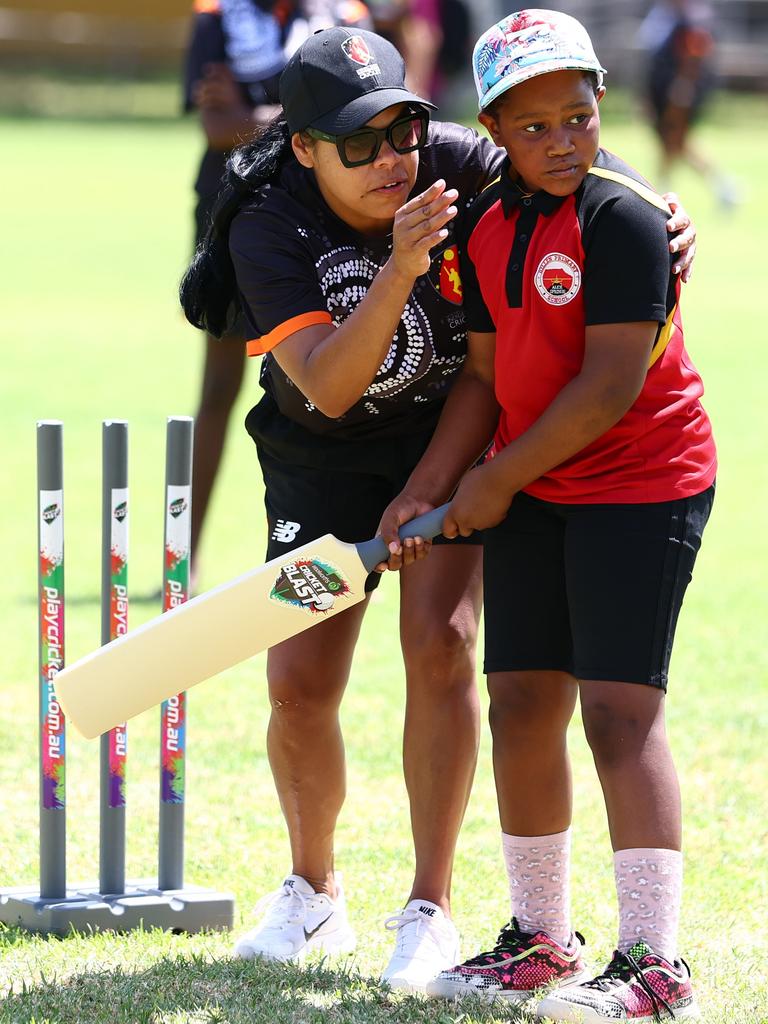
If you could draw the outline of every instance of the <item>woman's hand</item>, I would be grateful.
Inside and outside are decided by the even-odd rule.
[[[376,572],[396,571],[425,557],[431,549],[431,541],[418,537],[401,540],[397,534],[400,526],[416,517],[432,510],[435,506],[414,497],[403,491],[387,506],[381,518],[376,534],[387,543],[390,553],[388,561],[380,563],[374,567]]]
[[[506,516],[514,496],[496,471],[494,464],[494,459],[484,465],[471,470],[463,477],[444,519],[442,532],[445,537],[450,539],[460,535],[468,538],[473,532],[498,525]]]
[[[673,274],[680,274],[681,279],[684,283],[690,280],[693,270],[693,263],[696,253],[696,229],[676,193],[669,192],[662,195],[672,211],[672,216],[667,222],[667,229],[670,234],[675,234],[668,245],[671,253],[680,253],[679,257],[672,266]]]
[[[414,280],[429,270],[431,258],[430,250],[446,238],[449,230],[444,226],[457,215],[457,207],[452,205],[458,197],[458,190],[446,188],[446,182],[440,178],[424,192],[405,203],[397,212],[394,217],[392,262],[400,273]]]

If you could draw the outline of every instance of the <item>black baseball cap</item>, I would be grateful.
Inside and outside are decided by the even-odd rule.
[[[309,36],[293,55],[282,73],[279,83],[279,96],[291,133],[310,127],[335,135],[355,130],[389,106],[407,102],[434,109],[434,104],[410,92],[405,85],[405,64],[400,54],[392,44],[377,34],[365,30],[334,26]]]

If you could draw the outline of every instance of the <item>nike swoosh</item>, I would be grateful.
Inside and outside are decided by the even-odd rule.
[[[309,931],[305,928],[303,929],[304,933],[305,939],[308,942],[330,918],[332,915],[331,913],[327,918],[320,922],[316,927]]]

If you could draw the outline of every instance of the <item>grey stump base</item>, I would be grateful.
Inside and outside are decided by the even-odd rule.
[[[85,885],[67,889],[66,898],[40,897],[39,890],[30,888],[0,889],[0,922],[32,932],[68,936],[73,930],[81,933],[158,928],[186,933],[194,933],[204,930],[226,930],[232,928],[234,916],[234,895],[195,887],[173,890],[159,890],[152,881],[127,882],[125,893],[114,895],[98,894],[98,885]]]

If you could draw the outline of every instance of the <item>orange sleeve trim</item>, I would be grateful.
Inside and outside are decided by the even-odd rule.
[[[333,323],[331,316],[326,310],[305,313],[295,316],[284,322],[267,334],[260,337],[247,341],[246,348],[248,356],[257,356],[270,351],[289,336],[307,327],[322,323],[329,324]]]
[[[194,12],[198,14],[208,13],[212,14],[216,14],[220,13],[220,4],[219,0],[194,0]]]

